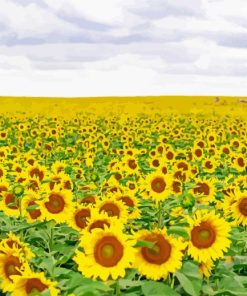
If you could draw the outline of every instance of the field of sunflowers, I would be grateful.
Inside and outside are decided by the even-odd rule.
[[[112,295],[141,296],[176,296],[180,295],[203,296],[230,295],[247,296],[247,113],[246,104],[232,98],[216,100],[212,98],[177,98],[93,99],[55,99],[1,98],[0,125],[0,295],[23,296],[27,295],[104,296]]]

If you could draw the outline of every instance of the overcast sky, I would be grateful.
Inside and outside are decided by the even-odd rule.
[[[0,0],[0,95],[35,96],[89,96],[160,95],[175,94],[182,95],[231,95],[242,96],[247,94],[247,0],[103,0]]]

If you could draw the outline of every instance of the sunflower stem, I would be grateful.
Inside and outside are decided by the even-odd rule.
[[[51,254],[53,246],[53,241],[54,233],[53,226],[51,226],[50,229],[49,244],[49,251]]]
[[[162,203],[163,202],[159,201],[158,206],[158,228],[161,229],[162,227],[163,222],[162,207]]]
[[[171,281],[170,286],[173,290],[174,287],[174,285],[175,279],[173,273],[171,276]]]
[[[116,283],[116,296],[121,296],[121,288],[120,290],[119,280],[117,280]]]

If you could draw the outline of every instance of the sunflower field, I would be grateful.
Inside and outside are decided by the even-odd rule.
[[[142,98],[126,101],[118,99],[73,101],[54,99],[49,100],[30,99],[26,100],[1,98],[0,118],[0,295],[24,296],[28,295],[103,296],[118,295],[134,296],[223,295],[247,296],[247,110],[245,104],[232,99],[214,102],[212,98],[196,99],[181,98],[167,99]]]

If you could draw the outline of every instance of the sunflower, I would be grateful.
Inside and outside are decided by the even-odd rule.
[[[234,156],[232,158],[232,164],[233,168],[234,168],[239,172],[243,172],[247,169],[246,168],[247,165],[245,156],[242,154],[234,154]]]
[[[134,253],[133,249],[134,241],[129,239],[129,236],[119,231],[120,230],[116,227],[112,225],[109,228],[105,226],[104,230],[98,228],[93,230],[91,233],[85,233],[81,241],[80,246],[84,248],[84,253],[78,250],[76,251],[76,255],[73,259],[78,265],[78,269],[85,277],[97,279],[98,277],[104,281],[108,280],[111,277],[114,281],[119,277],[125,277],[125,268],[130,268],[134,258]]]
[[[21,205],[20,201],[17,196],[15,196],[12,192],[6,191],[5,191],[1,193],[2,197],[2,199],[0,199],[0,210],[2,210],[6,215],[18,217],[20,216],[20,209]]]
[[[91,211],[91,215],[89,219],[88,217],[86,231],[91,232],[96,228],[103,229],[106,227],[110,227],[112,225],[119,225],[117,226],[119,230],[119,231],[124,229],[124,224],[115,216],[109,217],[107,213],[107,212],[102,211],[100,214],[97,208],[92,208]]]
[[[204,172],[210,173],[214,173],[215,170],[218,164],[218,162],[214,159],[210,158],[206,158],[202,161],[202,165]]]
[[[5,179],[6,175],[6,169],[4,167],[0,167],[0,180]]]
[[[233,218],[236,225],[242,225],[246,226],[247,224],[247,190],[241,191],[239,189],[235,189],[234,191],[235,192],[230,194],[229,198],[231,202],[229,204],[228,202],[229,206],[228,208],[230,216]]]
[[[44,272],[36,273],[29,270],[25,272],[21,275],[14,275],[11,277],[13,280],[13,291],[11,295],[14,296],[20,296],[36,295],[36,293],[41,293],[45,291],[49,291],[49,295],[51,296],[55,296],[59,295],[59,290],[55,287],[57,283],[53,282],[46,278]]]
[[[176,239],[166,233],[166,229],[165,228],[161,230],[143,230],[139,231],[134,235],[137,241],[144,241],[155,244],[149,248],[145,246],[136,248],[135,260],[133,265],[141,274],[146,276],[148,279],[157,280],[163,278],[165,279],[170,272],[175,273],[182,265],[183,251],[187,245],[180,239]]]
[[[13,284],[12,276],[15,275],[20,275],[26,270],[30,269],[28,264],[25,260],[23,254],[19,251],[21,250],[14,247],[10,248],[10,247],[5,245],[0,247],[0,275],[1,283],[0,288],[1,288],[3,292],[12,291],[14,287]]]
[[[2,240],[0,243],[0,248],[8,247],[13,249],[14,248],[15,248],[21,252],[19,253],[22,253],[25,258],[25,259],[29,260],[33,258],[35,256],[32,252],[28,246],[28,244],[21,241],[20,238],[11,232],[9,232],[7,238]]]
[[[9,182],[5,179],[1,179],[0,182],[0,198],[1,198],[4,192],[8,191],[9,187]]]
[[[77,208],[75,207],[74,207],[68,220],[68,224],[73,228],[78,231],[81,231],[87,227],[88,223],[88,219],[90,219],[91,215],[91,209],[88,205],[87,207],[85,206],[83,207],[81,206]]]
[[[105,212],[110,217],[114,217],[114,216],[121,220],[122,222],[127,221],[128,217],[128,209],[126,205],[120,200],[118,200],[113,196],[112,195],[107,197],[102,200],[98,200],[96,203],[96,208],[98,208],[99,213]]]
[[[129,155],[125,156],[122,160],[122,167],[119,168],[121,168],[127,172],[129,174],[131,174],[138,173],[139,169],[138,161],[136,157],[134,156]]]
[[[39,207],[38,200],[40,199],[41,191],[39,194],[31,190],[27,191],[26,191],[24,196],[22,199],[22,207],[23,213],[28,222],[32,223],[33,222],[39,220],[41,217],[41,212]]]
[[[62,188],[55,187],[53,191],[48,191],[44,199],[38,202],[40,206],[41,213],[42,215],[42,219],[51,220],[55,219],[54,220],[58,223],[63,223],[67,221],[67,218],[71,212],[72,206],[72,200],[73,196],[71,191],[62,189]]]
[[[188,231],[190,236],[190,240],[188,246],[188,254],[192,257],[199,262],[206,262],[210,260],[215,260],[223,257],[225,250],[226,252],[230,245],[229,235],[230,229],[229,223],[225,221],[225,219],[214,213],[207,210],[198,210],[191,219],[191,217],[187,217],[189,225]]]
[[[148,193],[150,198],[157,202],[165,200],[171,193],[171,188],[173,180],[172,176],[168,174],[164,175],[161,171],[156,171],[146,176],[143,186]]]
[[[197,198],[197,202],[205,204],[216,201],[215,200],[215,193],[216,189],[215,188],[215,184],[217,181],[217,179],[213,178],[208,179],[196,178],[195,181],[195,185],[193,189],[193,193]]]
[[[211,274],[212,270],[214,267],[214,262],[211,260],[206,261],[208,262],[201,262],[199,266],[199,270],[200,272],[204,277],[209,278]]]
[[[134,194],[128,190],[129,191],[124,192],[124,194],[122,194],[116,195],[116,199],[122,201],[128,208],[128,218],[131,219],[136,219],[140,218],[140,214],[139,203],[138,199],[134,196]]]

